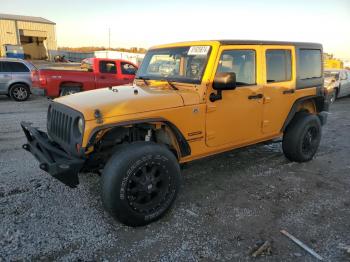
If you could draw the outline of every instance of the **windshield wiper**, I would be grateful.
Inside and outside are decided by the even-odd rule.
[[[147,80],[151,80],[148,78],[144,78],[146,77],[138,76],[140,77],[136,77],[134,78],[138,80],[138,79],[143,80],[143,81],[147,87],[148,85],[148,84]]]

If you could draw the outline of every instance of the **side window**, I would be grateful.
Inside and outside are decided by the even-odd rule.
[[[280,82],[287,81],[291,80],[292,71],[291,58],[291,51],[289,50],[266,50],[266,57],[267,83],[276,82]]]
[[[133,65],[125,62],[121,62],[121,68],[122,74],[133,75],[135,75],[137,70],[137,68]]]
[[[298,61],[299,70],[298,68],[299,74],[299,78],[303,80],[308,79],[316,78],[320,78],[322,75],[322,61],[321,52],[320,50],[312,49],[300,49],[299,52],[299,63]]]
[[[2,68],[1,66],[2,72],[4,72],[9,73],[13,71],[11,64],[13,63],[4,61],[3,63],[2,61]]]
[[[222,52],[219,63],[217,71],[219,73],[225,73],[225,72],[229,73],[234,72],[236,75],[237,86],[252,85],[256,84],[256,75],[255,70],[256,66],[255,57],[255,50],[228,50]]]
[[[12,72],[28,72],[30,71],[27,66],[22,63],[16,62],[9,62],[9,66],[10,66]]]
[[[100,66],[99,64],[100,72],[101,73],[107,73],[116,74],[117,72],[116,66],[115,62],[111,61],[100,61]]]
[[[0,73],[3,72],[3,62],[0,61]]]

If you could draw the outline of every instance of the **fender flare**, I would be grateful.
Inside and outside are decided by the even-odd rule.
[[[315,103],[316,109],[318,113],[325,111],[328,111],[329,105],[324,96],[314,95],[316,96],[308,96],[300,98],[296,100],[291,108],[289,113],[282,127],[281,131],[284,132],[289,123],[290,123],[297,112],[298,106],[303,102],[309,100],[313,100]]]
[[[147,119],[133,120],[129,121],[121,122],[114,124],[106,125],[93,129],[88,140],[88,144],[87,144],[86,148],[92,145],[99,131],[104,130],[102,129],[110,128],[126,126],[136,124],[148,123],[161,122],[168,126],[173,133],[178,143],[180,149],[181,157],[183,157],[187,156],[191,154],[191,149],[189,144],[181,132],[174,124],[167,120],[162,118],[151,118]]]

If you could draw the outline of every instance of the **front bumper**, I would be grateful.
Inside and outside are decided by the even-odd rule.
[[[21,122],[22,128],[29,143],[23,145],[24,149],[32,154],[40,163],[39,167],[66,185],[73,188],[79,184],[78,173],[82,168],[86,160],[80,158],[74,157],[69,154],[62,149],[59,145],[49,139],[49,138],[45,132],[41,131],[37,128],[32,127],[31,123],[25,122]]]
[[[31,87],[31,89],[30,89],[32,94],[40,96],[46,96],[46,90],[38,87]]]

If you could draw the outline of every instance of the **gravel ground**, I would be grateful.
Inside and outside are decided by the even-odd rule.
[[[181,192],[172,210],[161,220],[145,227],[129,228],[113,220],[101,207],[99,177],[94,174],[80,174],[81,183],[77,189],[70,189],[41,171],[35,159],[20,147],[26,141],[19,125],[20,120],[30,121],[45,130],[47,99],[35,97],[24,103],[12,102],[5,96],[0,99],[0,261],[29,260],[88,261],[248,261],[252,260],[267,261],[316,261],[311,256],[280,233],[280,229],[285,229],[308,245],[326,259],[332,261],[350,261],[350,256],[339,245],[350,245],[350,98],[340,99],[332,106],[328,124],[324,128],[322,144],[314,160],[304,164],[292,163],[284,158],[280,144],[260,145],[225,153],[189,164],[183,171],[184,180]],[[271,253],[253,259],[251,253],[266,240],[271,242]]]

